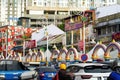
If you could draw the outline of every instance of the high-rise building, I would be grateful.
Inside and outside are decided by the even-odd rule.
[[[16,25],[17,23],[18,18],[22,16],[24,16],[24,14],[26,3],[28,1],[24,0],[0,0],[0,20],[1,26],[4,25]]]

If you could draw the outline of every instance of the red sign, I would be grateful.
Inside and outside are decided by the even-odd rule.
[[[112,35],[112,39],[116,40],[120,40],[120,33],[116,33]]]
[[[25,48],[32,48],[36,47],[36,40],[28,40],[30,41],[25,41]]]

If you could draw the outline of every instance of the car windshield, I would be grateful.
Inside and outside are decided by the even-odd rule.
[[[56,69],[49,67],[45,67],[47,68],[39,68],[39,71],[40,73],[45,72],[56,72]]]
[[[104,66],[96,65],[92,65],[84,67],[84,71],[87,73],[100,73],[111,72],[112,71],[110,67],[111,66],[103,65]]]

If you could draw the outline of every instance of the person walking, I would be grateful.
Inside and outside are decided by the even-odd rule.
[[[74,75],[71,73],[66,71],[66,64],[63,63],[59,65],[61,66],[59,67],[60,69],[56,75],[53,79],[54,80],[74,80]]]

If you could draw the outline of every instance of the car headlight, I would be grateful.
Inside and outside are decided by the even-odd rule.
[[[0,80],[1,80],[5,79],[5,75],[4,74],[0,74]]]
[[[20,77],[22,79],[31,79],[37,77],[37,72],[35,71],[26,71],[22,73]]]

